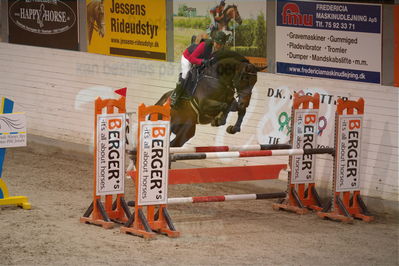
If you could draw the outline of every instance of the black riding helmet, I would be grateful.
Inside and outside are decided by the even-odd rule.
[[[216,43],[224,45],[226,43],[227,39],[228,36],[222,31],[218,31],[213,39],[215,43],[216,41]]]

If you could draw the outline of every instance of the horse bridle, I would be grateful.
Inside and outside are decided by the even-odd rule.
[[[242,66],[244,67],[242,68],[239,75],[237,75],[237,77],[233,79],[233,87],[236,89],[237,93],[238,94],[239,94],[238,92],[242,93],[245,96],[251,94],[251,92],[245,92],[249,89],[238,90],[239,87],[237,83],[241,81],[244,74],[247,75],[256,75],[258,74],[246,71],[246,66]]]

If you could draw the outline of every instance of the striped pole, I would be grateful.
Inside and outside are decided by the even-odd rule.
[[[249,157],[255,157],[278,156],[291,156],[296,155],[319,154],[329,154],[333,155],[336,150],[333,148],[319,148],[317,149],[299,149],[277,150],[270,150],[248,151],[242,151],[224,152],[202,153],[194,153],[172,154],[171,157],[172,161],[185,160],[210,159],[234,158]]]
[[[167,204],[175,204],[194,203],[217,202],[230,201],[249,200],[272,199],[278,198],[282,198],[286,197],[286,192],[278,192],[276,193],[253,194],[241,194],[233,195],[213,196],[209,196],[189,197],[185,197],[169,198]],[[134,206],[136,202],[131,201],[127,203],[130,206]]]
[[[191,147],[174,147],[170,148],[170,153],[194,153],[215,152],[239,151],[245,151],[266,150],[289,149],[293,147],[289,144],[258,144],[256,145],[251,145],[229,146],[213,146]]]

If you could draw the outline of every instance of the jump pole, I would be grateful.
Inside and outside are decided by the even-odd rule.
[[[200,153],[174,154],[171,155],[172,161],[187,160],[210,159],[236,158],[249,157],[257,157],[280,156],[290,156],[320,154],[334,154],[335,150],[332,148],[326,148],[316,149],[310,148],[312,149],[300,149],[278,150],[272,150],[250,151],[246,151],[224,152]]]
[[[169,184],[183,184],[204,183],[221,182],[248,181],[272,179],[278,179],[281,170],[288,168],[286,164],[276,164],[274,165],[262,165],[240,166],[219,167],[203,168],[177,169],[169,169]],[[171,160],[175,160],[174,154],[177,157],[186,156],[178,153],[201,153],[233,151],[250,151],[276,149],[290,149],[292,145],[286,144],[261,144],[259,145],[225,146],[213,146],[191,147],[174,147],[170,148]],[[136,171],[127,170],[127,176],[134,177]],[[137,152],[134,150],[129,152],[129,154],[135,156]]]
[[[171,147],[170,149],[170,153],[174,154],[175,153],[193,153],[216,152],[239,151],[252,151],[263,150],[286,149],[291,149],[292,146],[289,144],[258,144],[256,145],[252,145],[230,146],[211,146],[189,147]]]
[[[285,197],[286,193],[284,192],[277,192],[275,193],[253,194],[238,194],[218,196],[206,196],[188,197],[184,197],[168,198],[167,204],[174,204],[195,203],[218,202],[231,201],[255,200],[270,199],[281,198]],[[130,206],[135,206],[135,201],[131,201],[127,203]]]
[[[369,212],[360,194],[360,184],[361,178],[360,173],[361,159],[361,143],[364,109],[364,101],[362,97],[357,101],[344,101],[338,98],[335,125],[335,147],[336,151],[334,165],[332,195],[331,202],[321,211],[317,213],[319,217],[350,223],[356,218],[368,222],[372,221],[374,218]]]
[[[118,100],[114,99],[104,99],[98,98],[95,100],[94,125],[94,164],[93,187],[93,201],[84,214],[80,219],[80,222],[85,223],[99,225],[106,229],[113,227],[115,223],[126,223],[131,216],[128,206],[124,199],[124,171],[125,137],[126,89]],[[114,197],[116,203],[113,208]]]
[[[9,192],[8,188],[6,184],[3,180],[2,177],[2,173],[5,156],[6,152],[6,148],[0,148],[0,206],[7,205],[15,205],[23,208],[24,209],[31,209],[31,205],[28,200],[29,199],[25,196],[9,196]],[[14,102],[8,98],[2,97],[1,100],[0,110],[0,114],[8,114],[12,113],[14,105]]]
[[[201,168],[179,169],[169,169],[169,184],[185,184],[204,183],[225,182],[248,181],[278,179],[281,171],[287,168],[287,164],[276,164],[272,165],[261,165],[239,166],[219,167]],[[255,157],[253,152],[257,153],[259,150],[259,155],[263,154],[262,156],[271,152],[269,149],[286,149],[292,148],[290,144],[270,144],[272,145],[263,144],[259,145],[227,146],[214,146],[192,147],[170,148],[171,156],[171,161],[184,160],[209,159],[222,158],[234,158],[245,157],[244,153],[248,155],[247,157]],[[275,154],[279,152],[276,150]]]

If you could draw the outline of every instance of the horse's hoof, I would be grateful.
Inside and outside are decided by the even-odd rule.
[[[225,125],[226,121],[222,121],[218,119],[216,119],[211,122],[211,126],[215,127],[219,127],[220,126]]]
[[[241,129],[237,129],[233,126],[228,126],[226,130],[226,132],[230,134],[234,134],[241,131],[239,130]]]

